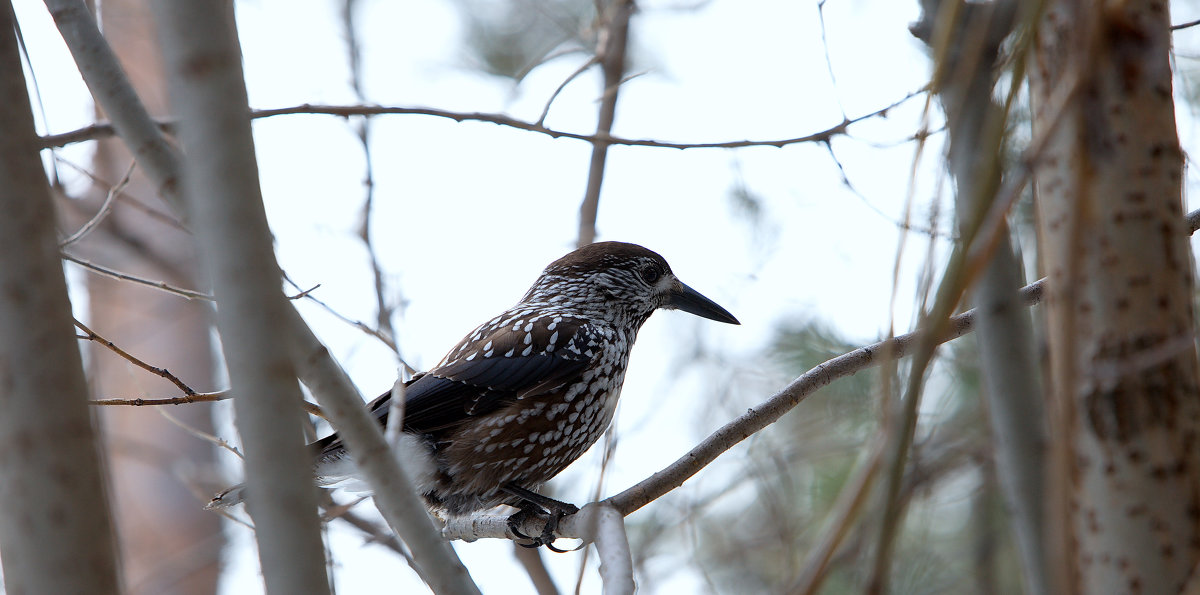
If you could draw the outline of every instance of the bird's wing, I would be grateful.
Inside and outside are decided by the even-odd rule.
[[[594,358],[599,357],[597,331],[591,324],[569,319],[556,322],[548,317],[525,326],[498,328],[469,343],[467,349],[453,351],[448,361],[412,383],[406,392],[404,428],[410,432],[428,433],[455,426],[474,416],[484,415],[518,399],[544,393],[580,375]]]
[[[474,417],[487,414],[521,398],[538,395],[554,389],[580,375],[593,359],[600,356],[598,330],[592,325],[579,320],[559,317],[541,319],[529,325],[514,327],[510,324],[478,333],[480,338],[466,341],[453,349],[443,364],[411,380],[405,387],[404,430],[427,435],[454,427]],[[391,402],[390,391],[373,400],[368,407],[381,424],[386,424]],[[313,444],[317,452],[326,453],[342,448],[336,433]]]

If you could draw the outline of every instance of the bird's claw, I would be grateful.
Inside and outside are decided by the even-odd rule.
[[[578,507],[568,503],[561,503],[563,506],[558,506],[552,511],[547,511],[540,506],[532,505],[525,506],[508,518],[508,526],[513,535],[520,539],[529,540],[530,543],[517,542],[517,545],[528,548],[536,548],[544,545],[550,550],[557,553],[565,553],[576,549],[559,549],[554,546],[555,534],[560,520],[579,511]],[[529,518],[530,514],[547,515],[547,520],[539,536],[528,536],[518,528]]]

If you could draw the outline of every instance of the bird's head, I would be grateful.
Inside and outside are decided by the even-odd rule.
[[[590,316],[596,316],[616,322],[629,322],[639,327],[657,308],[676,309],[723,323],[740,324],[732,314],[676,278],[667,262],[657,253],[638,245],[620,242],[598,242],[578,249],[565,255],[548,266],[523,300],[541,302],[578,310]]]

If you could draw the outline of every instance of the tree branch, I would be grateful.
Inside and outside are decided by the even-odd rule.
[[[179,158],[177,151],[169,144],[158,125],[150,116],[127,77],[114,52],[98,29],[95,19],[82,0],[45,0],[46,4],[86,83],[97,103],[111,119],[113,128],[123,139],[139,165],[156,186],[159,193],[176,214],[182,218],[184,211],[180,197]]]
[[[612,0],[605,10],[598,11],[597,18],[602,25],[600,47],[596,58],[600,63],[604,80],[595,137],[609,137],[614,123],[616,106],[625,69],[629,24],[636,5],[632,0]],[[595,241],[595,227],[609,143],[602,140],[593,141],[585,192],[581,205],[576,246],[582,247]]]
[[[85,333],[81,338],[96,342],[133,364],[153,374],[171,382],[181,390],[188,397],[194,397],[199,394],[167,369],[153,366],[133,356],[110,341],[99,335],[78,320],[74,320],[74,325]]]
[[[293,308],[288,308],[286,327],[292,350],[292,355],[302,380],[318,398],[328,416],[353,455],[355,464],[373,490],[376,506],[394,531],[408,545],[416,563],[414,567],[425,582],[437,593],[478,593],[478,588],[472,581],[468,572],[447,542],[438,538],[438,534],[408,475],[385,441],[379,424],[367,413],[362,397],[341,368]]]
[[[326,115],[342,117],[392,115],[421,115],[449,119],[459,123],[469,121],[489,123],[541,134],[555,138],[567,138],[593,143],[601,142],[613,145],[676,149],[723,149],[767,146],[780,148],[793,144],[823,142],[846,133],[851,125],[873,118],[887,115],[891,110],[924,93],[925,88],[910,93],[886,106],[854,118],[847,119],[829,128],[806,135],[779,139],[687,143],[578,133],[553,129],[537,123],[524,121],[504,114],[472,112],[457,112],[432,108],[391,106],[345,106],[305,104],[290,107],[252,110],[251,118],[259,118],[292,115]],[[41,137],[43,149],[108,137],[115,134],[113,124],[98,123],[77,130]],[[161,120],[156,124],[166,130],[174,129],[175,121]]]
[[[89,261],[70,254],[64,251],[60,251],[61,258],[76,264],[91,272],[119,280],[131,282],[177,295],[184,298],[208,301],[215,301],[215,298],[211,295],[193,290],[177,287],[162,281],[150,280],[95,264]]]

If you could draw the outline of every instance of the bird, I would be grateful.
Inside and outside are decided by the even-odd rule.
[[[579,511],[574,505],[543,496],[536,491],[580,457],[604,434],[613,419],[633,344],[642,325],[658,309],[678,310],[722,323],[741,324],[731,313],[679,280],[661,255],[637,244],[610,241],[587,244],[550,263],[517,304],[473,329],[437,364],[404,384],[402,433],[396,449],[431,513],[460,517],[506,504],[519,510],[508,518],[509,529],[529,547],[551,546],[559,519]],[[357,475],[352,458],[337,432],[312,443],[316,483],[331,486]],[[394,391],[389,390],[367,405],[375,420],[386,427]],[[517,529],[532,515],[545,515],[548,521],[540,535],[526,536]],[[233,488],[215,497],[209,507],[225,507],[242,498]]]

